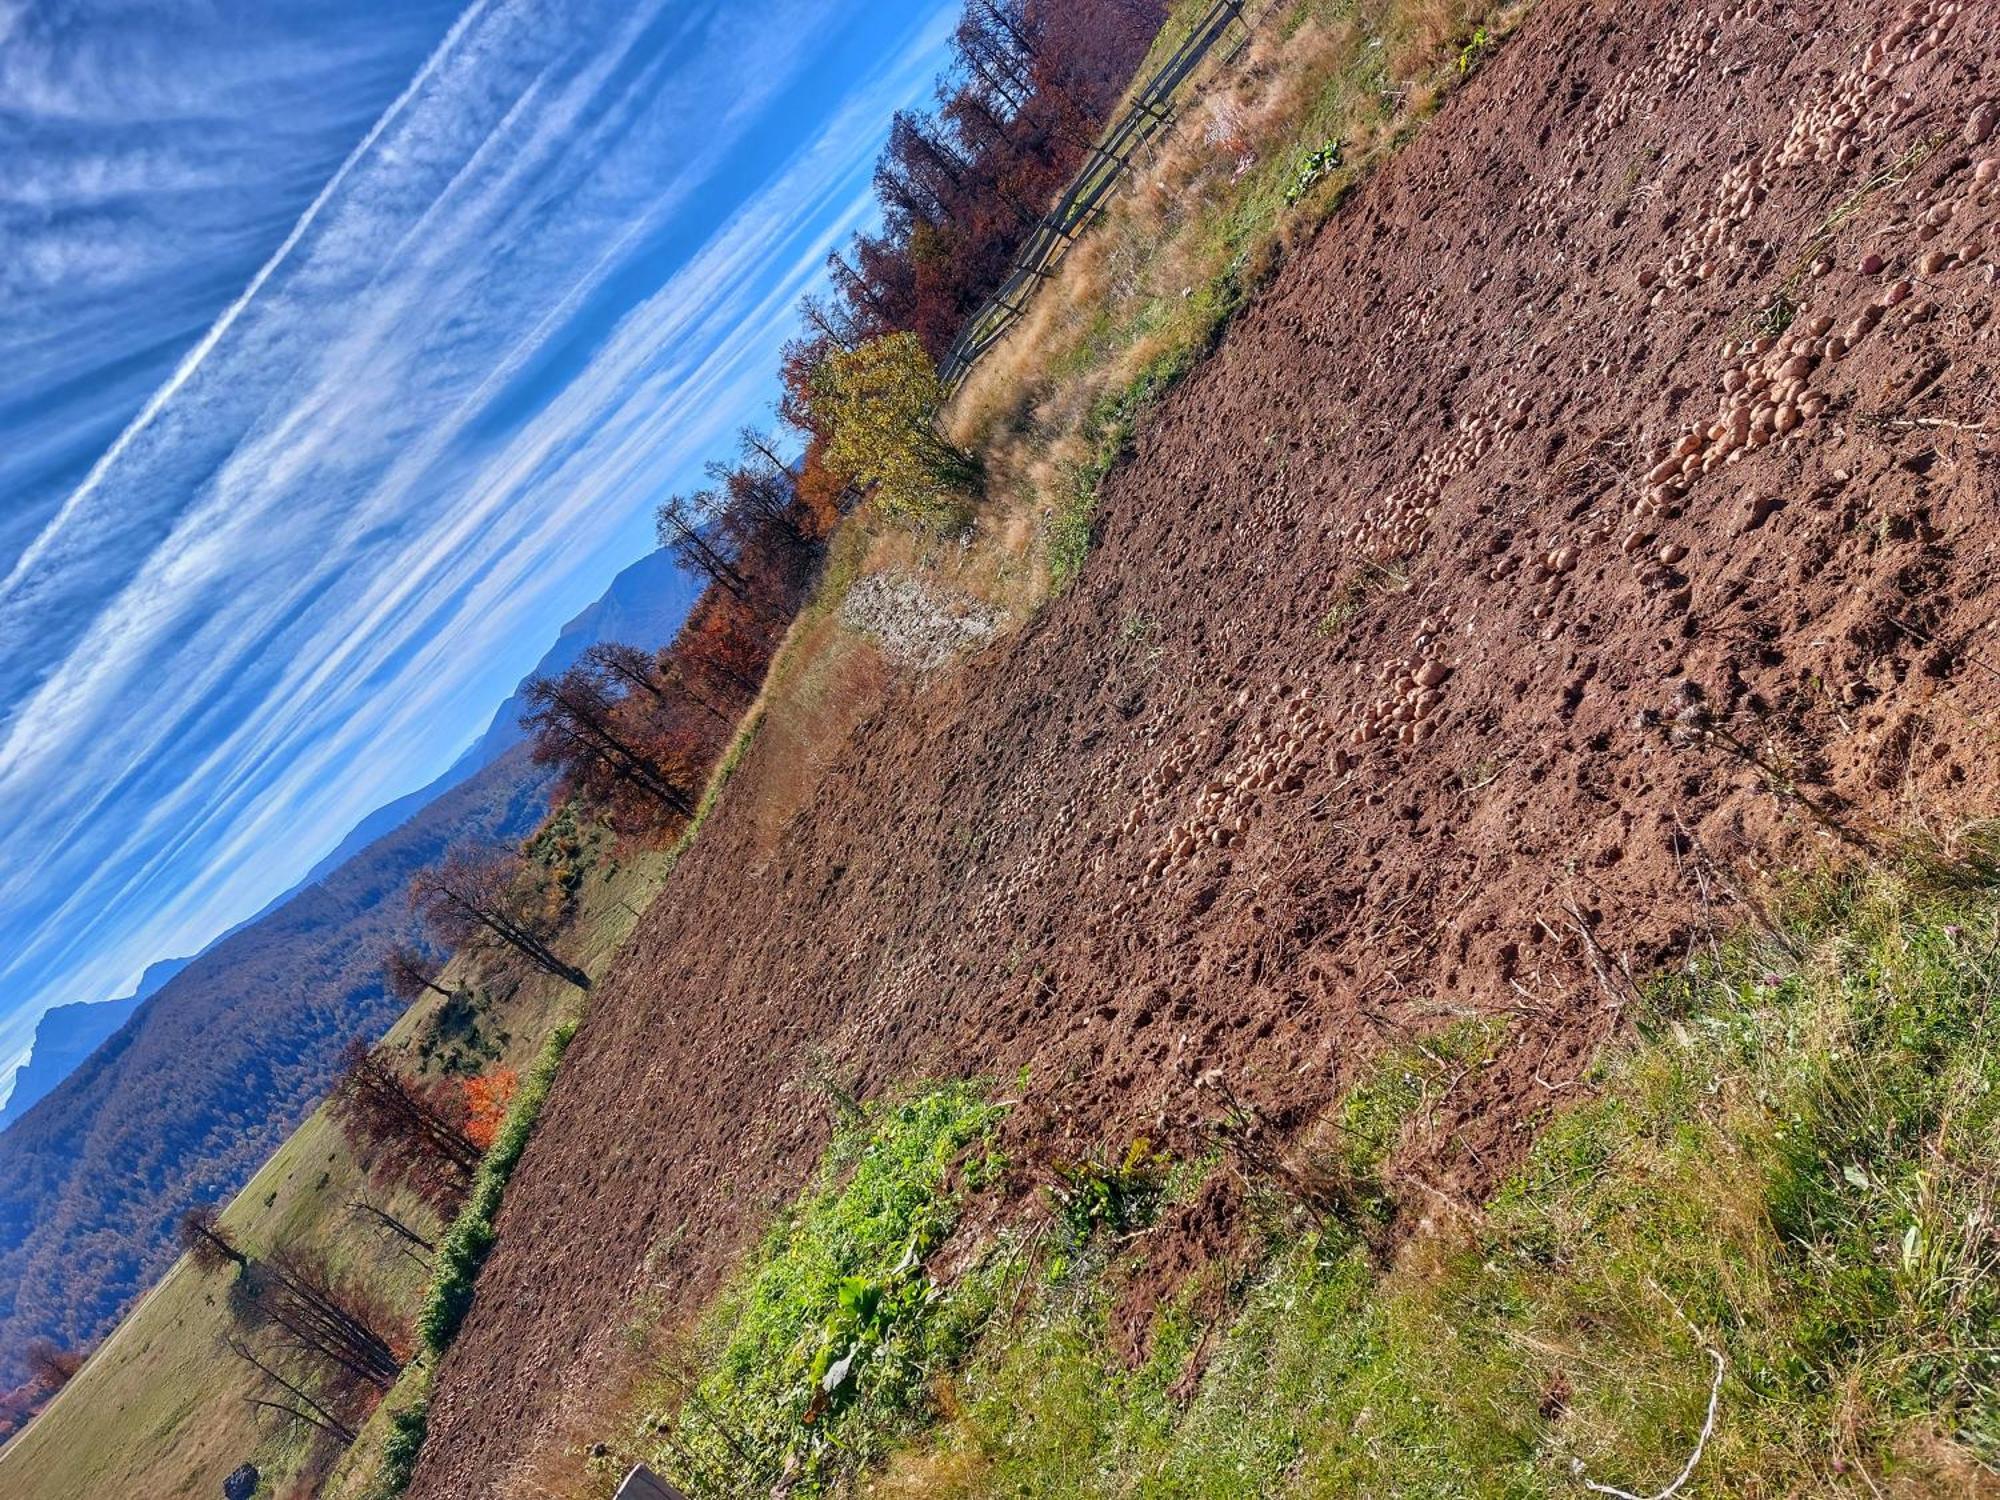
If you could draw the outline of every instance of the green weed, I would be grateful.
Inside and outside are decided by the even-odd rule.
[[[1399,555],[1380,561],[1365,559],[1344,574],[1335,589],[1333,602],[1315,625],[1315,632],[1322,639],[1336,639],[1345,633],[1365,612],[1371,600],[1379,593],[1408,591],[1410,583],[1410,560]]]
[[[974,1274],[948,1289],[932,1280],[925,1262],[948,1238],[967,1195],[990,1183],[1000,1169],[991,1134],[1003,1110],[972,1085],[954,1085],[897,1102],[872,1105],[835,1139],[816,1185],[772,1230],[696,1339],[699,1370],[691,1380],[666,1370],[654,1394],[667,1409],[652,1420],[656,1465],[698,1496],[763,1495],[782,1479],[796,1496],[828,1493],[935,1415],[933,1382],[963,1359],[992,1305],[993,1282]]]
[[[1173,1162],[1163,1153],[1156,1151],[1146,1139],[1139,1138],[1115,1161],[1093,1159],[1053,1165],[1049,1195],[1057,1220],[1073,1247],[1085,1246],[1100,1230],[1117,1237],[1128,1234],[1151,1224],[1165,1195]]]
[[[1318,148],[1301,152],[1297,160],[1291,180],[1285,189],[1284,200],[1287,206],[1295,206],[1336,169],[1343,164],[1341,142],[1330,141]]]
[[[1475,28],[1471,36],[1461,49],[1457,61],[1457,68],[1460,75],[1465,76],[1474,71],[1492,49],[1494,44],[1486,27],[1482,25]]]
[[[1753,330],[1763,336],[1775,339],[1785,334],[1796,319],[1799,308],[1792,296],[1781,290],[1768,305],[1761,309],[1753,320]]]

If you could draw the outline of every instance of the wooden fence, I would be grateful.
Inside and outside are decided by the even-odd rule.
[[[1036,227],[1017,253],[1011,274],[966,325],[940,365],[940,378],[948,391],[956,388],[977,360],[998,342],[1024,313],[1036,287],[1054,271],[1073,244],[1093,222],[1139,148],[1173,120],[1174,96],[1213,48],[1228,34],[1232,26],[1249,27],[1243,16],[1244,0],[1217,0],[1170,57],[1166,59],[1084,163],[1065,194]]]

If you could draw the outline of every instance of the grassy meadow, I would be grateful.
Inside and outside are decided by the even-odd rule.
[[[300,1433],[245,1404],[255,1378],[221,1344],[231,1327],[224,1275],[200,1272],[183,1257],[148,1293],[34,1422],[0,1452],[0,1500],[33,1500],[46,1495],[116,1494],[213,1496],[222,1476],[247,1460],[272,1480],[263,1493],[284,1496],[297,1472],[327,1457]],[[374,1183],[322,1108],[311,1114],[223,1211],[223,1223],[252,1254],[286,1245],[319,1250],[336,1273],[368,1288],[406,1320],[414,1320],[428,1286],[427,1272],[354,1217],[346,1205],[364,1194],[424,1231],[442,1231],[434,1215],[406,1190]],[[660,885],[666,860],[656,853],[616,863],[592,850],[577,889],[577,915],[563,941],[586,970],[601,969]],[[575,1006],[574,991],[544,976],[530,975],[495,996],[491,1015],[510,1038],[491,1064],[527,1069],[552,1027]],[[391,1044],[414,1048],[441,1002],[427,998],[404,1015],[387,1035]],[[481,982],[454,963],[444,981]]]

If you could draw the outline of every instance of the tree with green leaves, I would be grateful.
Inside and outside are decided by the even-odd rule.
[[[826,356],[814,378],[814,416],[823,422],[828,435],[827,466],[846,482],[868,488],[887,514],[914,526],[941,530],[960,525],[980,478],[978,460],[940,435],[936,423],[945,396],[935,366],[914,333],[895,332]]]

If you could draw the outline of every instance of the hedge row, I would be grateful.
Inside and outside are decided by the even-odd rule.
[[[576,1031],[576,1020],[559,1024],[523,1080],[501,1128],[481,1164],[465,1204],[436,1252],[432,1281],[417,1319],[417,1334],[432,1354],[442,1354],[456,1335],[472,1303],[477,1276],[496,1239],[496,1221],[505,1187],[527,1145],[564,1053]]]

